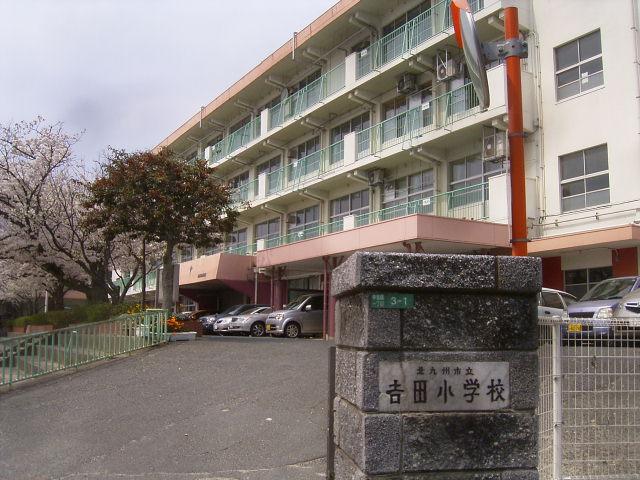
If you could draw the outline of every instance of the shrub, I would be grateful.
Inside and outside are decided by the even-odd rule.
[[[184,324],[184,323],[180,321],[174,316],[171,316],[167,321],[167,330],[170,332],[178,332],[182,331]]]
[[[20,326],[50,324],[57,328],[63,328],[70,325],[76,324],[100,322],[127,312],[130,306],[123,304],[116,304],[104,303],[102,304],[89,304],[80,306],[67,310],[60,310],[20,317],[6,322],[10,326]]]

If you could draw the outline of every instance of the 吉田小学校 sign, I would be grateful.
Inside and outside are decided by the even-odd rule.
[[[510,405],[509,362],[436,362],[412,360],[410,361],[381,361],[379,365],[379,400],[378,405],[380,411],[471,411],[494,410],[506,408]]]

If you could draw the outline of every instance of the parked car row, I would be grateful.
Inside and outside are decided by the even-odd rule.
[[[307,294],[299,297],[287,305],[282,310],[274,311],[269,305],[261,304],[243,304],[235,305],[217,314],[211,314],[207,312],[198,318],[203,327],[203,333],[224,335],[229,334],[241,334],[259,337],[266,335],[281,336],[292,338],[321,334],[323,317],[323,294]]]

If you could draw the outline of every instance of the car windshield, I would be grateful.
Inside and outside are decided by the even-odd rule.
[[[219,315],[222,316],[227,315],[233,312],[237,309],[241,307],[241,305],[234,305],[222,311]]]
[[[301,304],[309,298],[309,295],[304,295],[298,297],[294,300],[288,304],[287,304],[285,309],[288,310],[294,310],[300,307]]]
[[[264,307],[256,307],[254,306],[247,309],[242,310],[241,314],[243,315],[247,315],[259,312],[260,309]]]
[[[630,292],[635,282],[635,278],[622,278],[618,279],[612,279],[601,282],[586,293],[581,299],[581,301],[592,301],[612,299],[619,299]]]

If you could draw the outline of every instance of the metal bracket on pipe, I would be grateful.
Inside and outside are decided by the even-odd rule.
[[[528,43],[522,39],[513,39],[490,42],[486,42],[482,44],[483,53],[487,62],[492,62],[512,56],[516,56],[520,58],[528,58]]]

